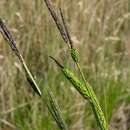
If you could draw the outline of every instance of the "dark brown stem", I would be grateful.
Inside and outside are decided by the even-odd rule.
[[[55,62],[59,67],[63,69],[64,68],[63,65],[60,64],[54,57],[50,56],[49,56],[54,62],[55,60]]]
[[[5,39],[6,40],[7,40],[11,48],[15,53],[17,55],[19,59],[21,59],[19,51],[16,46],[16,43],[9,31],[4,23],[0,17],[0,31],[3,36]]]
[[[63,27],[57,15],[56,14],[54,9],[52,5],[49,0],[44,0],[47,7],[56,25],[62,37],[66,44],[68,41],[68,39],[65,32]]]
[[[70,34],[68,30],[67,24],[66,24],[64,16],[61,8],[60,7],[60,12],[62,20],[66,34],[69,42],[69,44],[72,50],[73,46],[73,42],[71,38]]]

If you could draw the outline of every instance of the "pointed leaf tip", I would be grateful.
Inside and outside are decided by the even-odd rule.
[[[55,62],[59,67],[63,69],[64,68],[63,65],[60,64],[54,57],[50,56],[49,56],[54,62],[55,60]]]

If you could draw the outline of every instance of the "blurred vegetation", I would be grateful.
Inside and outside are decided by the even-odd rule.
[[[73,45],[78,49],[80,56],[80,63],[85,74],[86,78],[93,87],[97,95],[107,119],[110,123],[114,113],[122,103],[129,104],[130,100],[130,24],[130,4],[129,0],[65,0],[67,1],[59,0],[54,0],[53,2],[58,14],[60,6],[62,8],[73,40],[75,44]],[[6,23],[10,29],[17,42],[17,45],[24,57],[28,65],[39,84],[41,90],[43,91],[45,87],[49,87],[53,92],[60,107],[64,118],[70,130],[89,130],[97,127],[89,106],[73,88],[71,85],[58,70],[54,63],[47,57],[50,55],[55,56],[59,61],[79,75],[69,55],[67,46],[63,42],[57,29],[45,6],[44,1],[40,0],[35,1],[31,0],[0,0],[0,17],[5,20]],[[28,86],[29,86],[24,76],[22,68],[18,60],[14,55],[2,36],[0,34],[0,130],[11,130],[17,128],[21,130],[53,130],[57,129],[55,124],[46,107],[44,102],[39,100],[39,99]]]

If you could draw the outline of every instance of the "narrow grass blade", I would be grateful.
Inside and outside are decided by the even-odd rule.
[[[33,77],[26,64],[20,52],[16,46],[16,42],[13,38],[11,34],[2,20],[1,18],[0,21],[0,31],[3,36],[5,39],[6,40],[7,40],[12,50],[16,55],[19,59],[22,64],[25,71],[27,80],[35,92],[40,96],[41,96],[41,92]]]
[[[26,77],[27,80],[35,92],[40,96],[41,96],[41,92],[33,76],[29,70],[23,58],[22,59],[22,64],[25,71]]]

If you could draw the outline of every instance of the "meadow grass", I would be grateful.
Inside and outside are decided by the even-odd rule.
[[[111,120],[113,113],[120,105],[123,101],[129,103],[130,99],[129,92],[130,92],[129,83],[130,72],[129,51],[129,30],[130,26],[129,21],[129,10],[130,12],[129,0],[112,0],[108,1],[104,0],[99,1],[97,0],[84,0],[80,1],[78,0],[72,1],[68,0],[64,1],[55,0],[53,3],[56,9],[60,7],[62,8],[74,43],[79,52],[80,64],[85,75],[90,84],[92,85],[109,123],[110,119]],[[14,36],[16,37],[18,48],[21,48],[21,52],[31,71],[35,76],[42,92],[45,86],[48,86],[52,89],[60,107],[63,112],[63,116],[70,130],[89,130],[97,127],[89,105],[82,98],[64,78],[53,64],[52,65],[47,55],[54,55],[58,60],[63,62],[64,66],[68,66],[80,78],[79,74],[74,64],[69,56],[68,48],[64,44],[57,30],[48,14],[46,7],[43,1],[39,0],[35,1],[30,0],[26,1],[26,0],[19,1],[15,0],[12,1],[0,0],[0,17],[5,20]],[[34,97],[29,87],[27,92],[28,84],[21,74],[21,67],[19,62],[12,54],[12,53],[0,35],[0,106],[1,118],[7,121],[11,124],[23,130],[53,130],[57,129],[56,125],[48,112],[44,102],[40,101],[38,97]],[[0,122],[0,127],[2,130],[7,129],[14,129],[3,122]],[[21,105],[26,103],[28,105]]]

